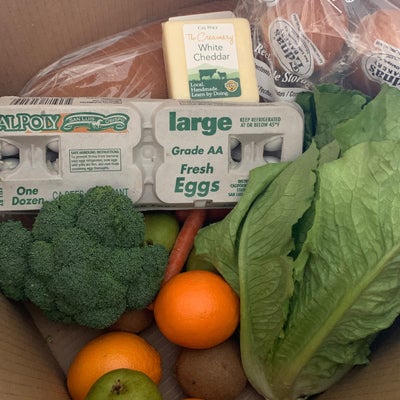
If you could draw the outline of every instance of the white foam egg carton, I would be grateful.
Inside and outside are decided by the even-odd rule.
[[[147,209],[210,207],[230,207],[240,199],[246,187],[250,170],[267,163],[293,160],[301,154],[303,143],[303,115],[300,107],[291,103],[224,103],[196,101],[95,98],[59,98],[1,97],[0,102],[0,211],[37,210],[47,200],[52,200],[67,192],[83,192],[94,185],[109,185],[128,196],[140,207]]]

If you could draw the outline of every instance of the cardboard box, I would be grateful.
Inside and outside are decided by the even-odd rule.
[[[3,0],[0,5],[0,52],[1,56],[0,71],[0,96],[16,95],[25,83],[37,70],[73,48],[155,17],[166,16],[173,10],[182,5],[199,4],[201,0],[99,0],[95,1],[85,0]],[[14,400],[69,400],[65,385],[65,374],[73,357],[81,346],[100,332],[92,330],[49,322],[40,312],[28,304],[17,304],[6,299],[0,294],[0,398]],[[400,398],[400,327],[396,324],[380,336],[373,348],[370,365],[354,369],[342,381],[327,392],[318,397],[319,400],[395,400]],[[142,334],[162,352],[164,363],[164,376],[160,386],[166,400],[177,400],[183,398],[173,377],[172,368],[177,349],[164,339],[152,326]],[[249,387],[237,400],[262,400],[259,396]]]

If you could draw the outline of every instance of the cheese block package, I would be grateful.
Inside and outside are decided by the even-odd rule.
[[[303,145],[303,113],[298,105],[283,103],[238,103],[144,99],[4,97],[0,99],[0,211],[38,210],[44,202],[71,191],[83,192],[93,185],[111,185],[117,190],[128,195],[140,208],[149,209],[209,207],[230,207],[237,202],[245,190],[250,170],[268,163],[293,160],[301,154]]]
[[[254,62],[252,56],[252,46],[249,21],[243,18],[236,18],[232,12],[224,13],[210,13],[199,15],[170,18],[167,22],[163,23],[163,47],[169,97],[176,99],[211,100],[217,99],[226,101],[255,102],[259,100]]]

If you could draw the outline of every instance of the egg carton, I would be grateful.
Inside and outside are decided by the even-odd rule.
[[[46,200],[51,200],[70,192],[84,192],[94,185],[109,185],[130,197],[137,206],[146,209],[177,209],[201,207],[231,207],[239,200],[246,188],[250,170],[264,164],[293,160],[301,154],[303,143],[303,114],[301,108],[291,103],[225,103],[221,102],[138,99],[19,97],[1,97],[0,102],[0,211],[38,210]]]

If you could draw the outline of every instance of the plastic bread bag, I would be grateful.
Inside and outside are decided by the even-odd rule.
[[[163,57],[161,19],[122,32],[90,44],[66,55],[40,71],[28,82],[18,95],[23,96],[85,97],[93,97],[156,98],[163,99],[168,97]],[[237,4],[237,0],[219,0],[178,10],[177,15],[192,14],[217,11],[233,10]]]
[[[312,90],[315,84],[329,82],[360,90],[370,95],[376,94],[383,80],[375,75],[370,84],[360,73],[361,69],[366,74],[367,65],[371,68],[372,60],[366,61],[365,58],[371,56],[371,52],[389,52],[389,65],[399,54],[398,45],[399,41],[400,17],[398,11],[398,0],[243,0],[239,0],[235,12],[237,16],[247,17],[251,22],[253,33],[253,46],[260,97],[261,101],[294,100],[299,92]],[[385,35],[381,33],[372,36],[373,31],[380,31],[379,26],[385,26],[391,32]],[[368,20],[374,12],[379,12],[380,18]],[[380,62],[376,61],[375,70]],[[396,79],[391,78],[394,84]]]
[[[346,40],[349,28],[348,16],[344,6],[344,0],[329,1],[325,0],[269,0],[265,1],[251,0],[239,0],[235,12],[237,16],[247,17],[251,23],[253,30],[253,48],[261,101],[294,100],[299,92],[311,90],[314,83],[318,82],[322,76],[330,72],[334,64],[339,62]]]
[[[336,80],[345,87],[359,90],[372,97],[376,96],[382,84],[386,84],[400,89],[400,0],[387,1],[383,0],[356,0],[348,4],[349,14],[352,25],[351,33],[348,42],[348,50],[344,60],[345,67],[341,78],[339,75]]]

